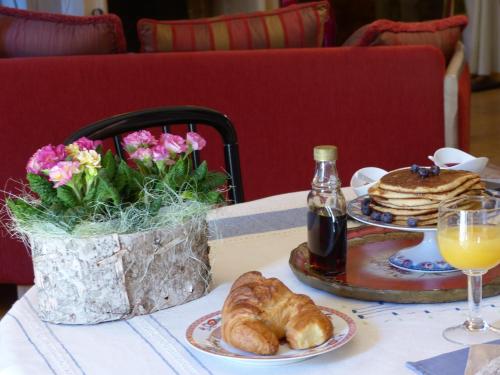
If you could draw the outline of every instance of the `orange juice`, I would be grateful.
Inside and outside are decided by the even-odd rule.
[[[438,231],[438,241],[441,254],[446,261],[457,269],[466,270],[487,270],[495,266],[500,263],[500,226],[476,225],[475,226],[453,227],[448,227]]]

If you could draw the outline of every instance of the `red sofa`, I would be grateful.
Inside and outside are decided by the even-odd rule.
[[[92,122],[112,115],[143,108],[177,105],[194,105],[210,107],[226,114],[231,118],[238,132],[243,180],[246,200],[261,198],[269,195],[308,189],[313,172],[312,147],[319,144],[336,144],[339,148],[338,170],[344,185],[348,184],[351,174],[362,166],[377,166],[390,169],[414,163],[426,163],[427,156],[444,144],[443,80],[445,69],[443,56],[436,48],[423,46],[394,47],[301,49],[179,53],[136,54],[8,59],[0,59],[0,81],[2,85],[0,105],[1,148],[3,155],[0,170],[0,183],[4,186],[8,178],[23,179],[26,161],[37,148],[45,144],[62,142],[71,132]],[[32,269],[27,252],[22,245],[3,234],[0,240],[0,283],[28,284],[32,282]],[[215,141],[208,146],[209,165],[213,170],[223,165],[221,158],[211,155],[220,152]],[[466,101],[461,111],[469,110]]]

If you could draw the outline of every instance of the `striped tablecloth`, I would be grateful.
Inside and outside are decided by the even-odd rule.
[[[41,321],[36,314],[36,289],[32,289],[18,301],[0,322],[0,374],[141,374],[285,374],[289,375],[300,374],[412,374],[404,363],[424,359],[461,348],[444,340],[441,336],[442,329],[465,319],[466,303],[422,305],[404,305],[359,301],[336,297],[303,284],[295,278],[288,266],[289,251],[306,240],[305,213],[306,192],[287,194],[219,209],[211,213],[210,220],[214,238],[211,242],[214,281],[212,290],[207,296],[184,305],[128,320],[88,326],[70,326],[49,324]],[[305,361],[281,367],[259,368],[209,356],[191,349],[185,339],[186,328],[198,318],[213,311],[220,309],[234,279],[248,270],[258,270],[268,277],[278,277],[295,292],[307,294],[318,304],[331,307],[350,315],[357,323],[358,333],[351,342],[337,350]],[[500,297],[485,299],[484,316],[494,320],[500,319]],[[352,197],[352,191],[345,190],[347,197]]]

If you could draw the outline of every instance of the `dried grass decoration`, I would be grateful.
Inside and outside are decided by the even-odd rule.
[[[150,132],[143,130],[127,135],[122,141],[131,161],[132,167],[112,154],[109,150],[104,154],[101,142],[82,138],[69,145],[44,146],[33,155],[27,166],[28,185],[24,185],[24,194],[7,196],[6,205],[10,220],[10,231],[31,248],[38,294],[39,312],[41,319],[54,323],[87,324],[131,317],[178,305],[203,296],[207,291],[210,280],[210,267],[208,255],[206,213],[213,205],[224,202],[222,187],[228,179],[224,173],[208,171],[205,161],[193,169],[190,154],[206,145],[205,140],[195,132],[187,133],[186,138],[170,134],[163,134],[158,141]]]

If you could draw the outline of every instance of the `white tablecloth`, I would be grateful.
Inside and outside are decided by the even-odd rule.
[[[461,348],[444,340],[440,333],[446,327],[464,320],[466,309],[465,302],[427,305],[402,305],[360,301],[337,297],[310,287],[296,279],[288,265],[289,252],[306,239],[305,218],[297,220],[296,214],[305,208],[306,192],[300,192],[273,197],[219,209],[210,216],[217,224],[221,238],[211,241],[214,280],[213,289],[207,296],[184,305],[126,321],[120,321],[89,326],[69,326],[48,324],[39,320],[36,314],[36,289],[32,289],[18,301],[0,322],[0,374],[138,374],[142,375],[151,374],[308,374],[413,374],[404,364],[408,361],[416,361]],[[296,292],[308,294],[318,304],[332,307],[350,315],[357,323],[358,333],[351,342],[337,350],[302,362],[280,367],[258,368],[210,356],[191,349],[185,339],[185,332],[190,323],[204,315],[221,308],[231,284],[238,275],[250,270],[260,270],[267,277],[278,277]],[[484,316],[492,321],[500,319],[500,296],[484,300]],[[345,195],[352,196],[349,190]]]

